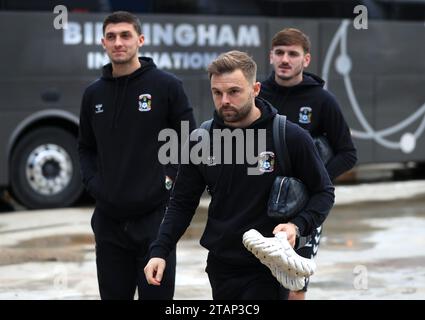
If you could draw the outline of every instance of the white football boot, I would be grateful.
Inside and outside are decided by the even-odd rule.
[[[271,269],[272,273],[278,273],[277,271],[283,272],[292,277],[308,277],[312,275],[316,269],[316,265],[313,259],[307,259],[298,255],[289,243],[285,232],[279,232],[273,237],[268,238],[263,236],[256,229],[252,229],[244,233],[243,238],[243,242],[246,248],[256,256],[260,261]]]

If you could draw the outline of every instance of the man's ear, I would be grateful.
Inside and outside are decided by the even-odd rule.
[[[253,88],[255,97],[257,97],[259,95],[261,88],[261,82],[256,82],[253,84]]]
[[[105,38],[102,37],[101,40],[102,45],[103,49],[106,49],[105,42]]]
[[[304,58],[303,67],[306,68],[309,66],[311,60],[311,56],[310,53],[306,53],[308,54],[305,54]]]
[[[143,46],[144,42],[144,36],[142,33],[141,35],[139,35],[138,39],[139,41],[139,45],[138,43],[139,48]]]

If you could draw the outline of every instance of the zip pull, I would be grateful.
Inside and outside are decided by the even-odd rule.
[[[280,183],[280,185],[278,195],[276,199],[276,203],[275,201],[276,205],[279,201],[281,193],[282,187],[283,184],[286,178],[287,177],[283,177]]]

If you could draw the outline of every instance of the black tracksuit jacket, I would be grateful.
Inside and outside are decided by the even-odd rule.
[[[96,200],[96,207],[117,219],[122,220],[150,213],[166,203],[169,194],[165,187],[164,179],[166,174],[172,177],[176,176],[177,166],[162,166],[158,159],[158,151],[161,145],[158,141],[158,134],[162,129],[172,128],[180,134],[180,121],[185,120],[189,121],[191,130],[195,128],[193,113],[181,83],[175,76],[157,69],[151,58],[139,58],[142,66],[130,75],[119,77],[113,77],[111,64],[104,66],[102,77],[90,85],[84,92],[80,115],[79,149],[81,172],[84,185]]]
[[[266,236],[272,236],[272,231],[278,223],[267,216],[267,204],[271,188],[276,176],[281,175],[280,165],[275,157],[274,170],[260,175],[247,175],[247,168],[257,165],[237,164],[195,165],[191,163],[180,165],[178,174],[165,216],[160,228],[157,240],[151,246],[151,257],[157,257],[166,258],[190,223],[206,185],[211,189],[212,198],[208,211],[208,217],[206,227],[201,239],[201,245],[206,248],[217,258],[234,265],[259,264],[259,260],[242,245],[242,234],[252,228],[256,229]],[[334,190],[328,175],[308,133],[296,125],[288,121],[286,135],[288,149],[292,166],[293,175],[303,181],[309,190],[311,197],[306,207],[292,222],[298,226],[302,235],[310,234],[312,230],[321,225],[332,207],[334,199]],[[267,129],[266,150],[275,152],[273,143],[272,124],[277,111],[266,101],[256,98],[256,105],[261,111],[261,117],[245,129]],[[220,117],[215,113],[212,128],[217,129],[234,129],[225,125]],[[233,143],[233,155],[236,147]]]
[[[287,116],[289,120],[299,125],[303,128],[309,131],[312,137],[322,135],[326,136],[334,152],[334,156],[326,166],[329,175],[332,180],[353,167],[357,161],[356,150],[352,141],[350,131],[339,106],[334,96],[328,91],[323,88],[324,82],[320,77],[310,73],[304,72],[302,82],[292,87],[284,87],[277,84],[275,80],[275,73],[273,72],[266,80],[262,82],[260,96],[270,102],[273,106],[277,108],[279,113]]]

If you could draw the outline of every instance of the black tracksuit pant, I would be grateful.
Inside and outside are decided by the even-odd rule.
[[[209,253],[207,261],[206,271],[208,275],[212,290],[213,300],[287,300],[289,291],[282,286],[274,277],[269,269],[264,265],[259,262],[257,265],[251,266],[232,265],[218,259],[213,254]]]
[[[139,299],[146,300],[169,300],[173,298],[175,282],[176,254],[174,250],[168,258],[161,286],[152,286],[147,283],[144,273],[144,268],[149,259],[149,246],[156,237],[159,226],[163,217],[163,208],[134,220],[117,221],[98,209],[94,211],[92,219],[92,228],[94,232],[96,244],[96,260],[99,289],[101,299],[119,299],[134,300],[135,292],[137,286]]]

